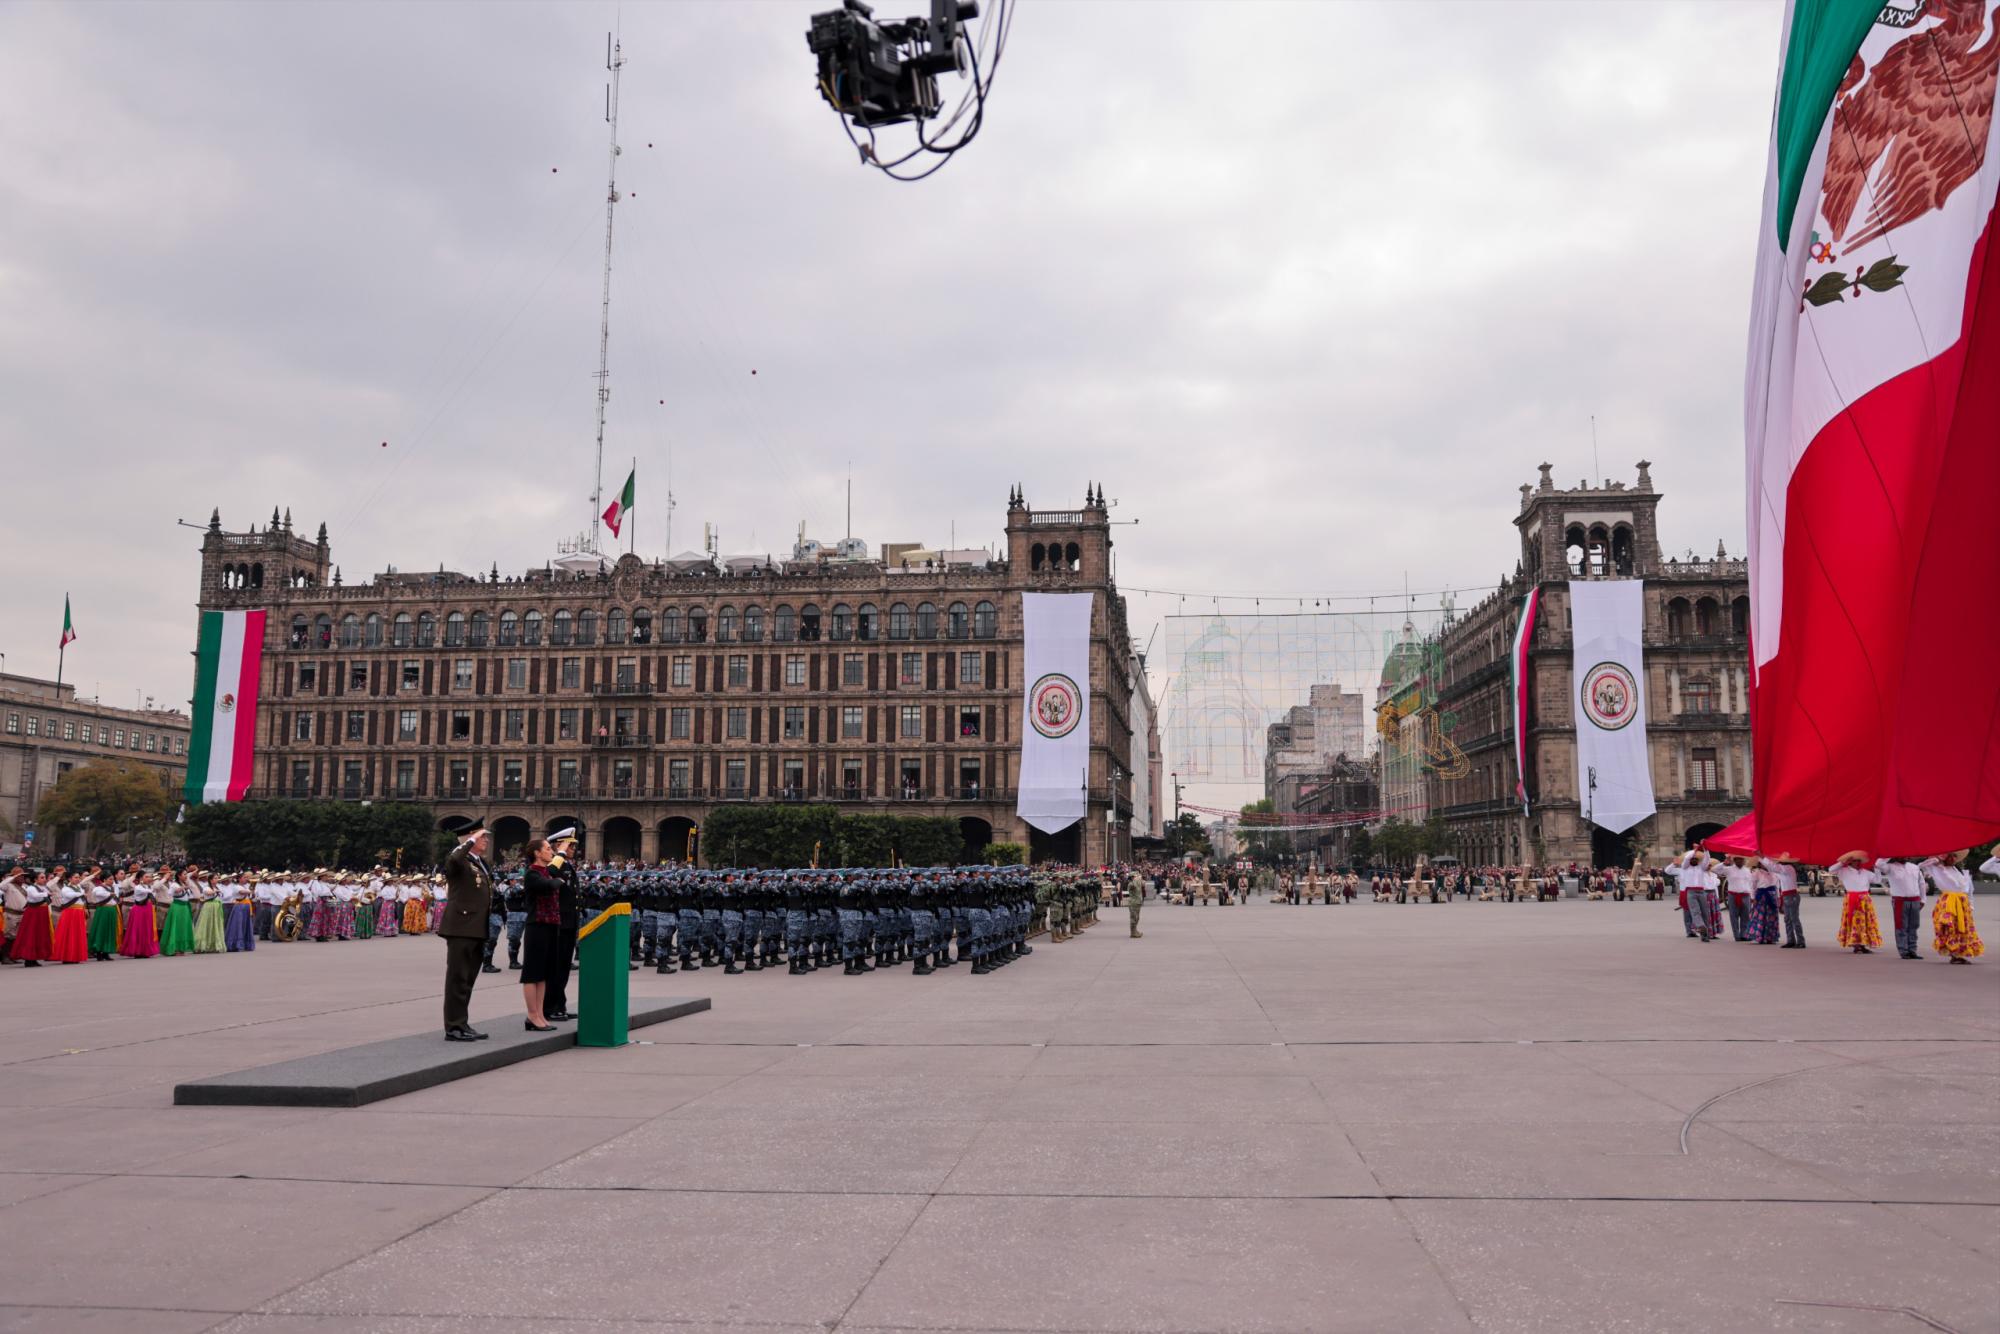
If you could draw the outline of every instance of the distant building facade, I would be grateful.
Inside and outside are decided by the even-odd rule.
[[[201,608],[267,608],[252,796],[417,801],[445,818],[478,812],[492,822],[503,847],[569,823],[583,830],[586,855],[662,859],[698,851],[698,830],[713,809],[735,802],[816,801],[862,812],[951,816],[959,822],[969,852],[992,840],[1028,843],[1038,859],[1097,861],[1129,855],[1136,770],[1159,748],[1148,710],[1134,736],[1134,658],[1122,599],[1111,577],[1108,507],[1096,492],[1077,510],[1032,510],[1018,493],[1009,498],[1005,558],[899,544],[873,560],[858,539],[795,551],[792,561],[716,560],[696,552],[653,563],[628,554],[606,569],[551,566],[516,576],[389,572],[343,586],[322,525],[313,541],[293,533],[288,514],[262,531],[226,532],[215,515],[203,540]],[[1015,816],[1023,683],[1021,595],[1038,592],[1093,592],[1089,816],[1053,839],[1031,830]]]
[[[1636,855],[1655,865],[1748,812],[1752,779],[1747,686],[1748,566],[1738,558],[1665,560],[1658,545],[1656,512],[1663,495],[1653,489],[1648,462],[1639,463],[1635,485],[1613,482],[1560,490],[1543,464],[1539,486],[1523,485],[1517,524],[1522,558],[1515,574],[1478,605],[1450,620],[1437,636],[1441,664],[1436,707],[1452,721],[1450,740],[1466,761],[1457,777],[1432,776],[1430,804],[1456,838],[1457,855],[1469,863],[1626,864]],[[1648,741],[1657,813],[1622,837],[1587,823],[1588,794],[1578,792],[1568,589],[1570,579],[1643,579]],[[1524,818],[1517,798],[1513,707],[1509,697],[1509,657],[1524,594],[1533,586],[1542,591],[1540,615],[1529,649],[1528,810]]]
[[[0,822],[0,844],[18,845],[35,825],[39,803],[65,773],[99,759],[134,761],[158,771],[176,793],[184,781],[190,722],[186,713],[147,708],[128,709],[77,698],[75,685],[16,675],[0,675]],[[118,831],[76,831],[64,847],[50,848],[46,834],[38,830],[34,851],[49,854],[83,851],[94,841],[101,846]]]

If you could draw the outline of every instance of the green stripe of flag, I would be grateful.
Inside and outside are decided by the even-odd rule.
[[[1781,80],[1775,130],[1777,163],[1780,175],[1779,197],[1774,221],[1780,248],[1788,246],[1794,213],[1812,155],[1840,82],[1883,6],[1880,0],[1794,0]]]
[[[189,803],[200,803],[209,774],[216,686],[223,618],[222,612],[202,612],[198,641],[196,695],[193,703],[184,794]]]

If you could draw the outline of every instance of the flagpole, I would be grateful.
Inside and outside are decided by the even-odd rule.
[[[628,539],[628,554],[635,551],[636,541],[636,527],[632,527]],[[631,473],[634,480],[634,491],[636,500],[636,456],[632,456]]]

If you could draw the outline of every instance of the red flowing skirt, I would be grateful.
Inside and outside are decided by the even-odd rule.
[[[88,912],[79,903],[64,908],[58,917],[53,937],[53,958],[63,963],[78,963],[88,959]]]
[[[28,905],[23,911],[10,955],[16,961],[45,961],[54,957],[53,952],[50,908],[47,903]]]

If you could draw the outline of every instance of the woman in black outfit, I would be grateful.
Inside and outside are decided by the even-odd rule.
[[[527,1015],[525,1026],[528,1031],[543,1032],[554,1030],[542,1015],[546,986],[554,967],[560,918],[558,884],[548,869],[554,851],[546,838],[535,838],[528,842],[524,884],[528,907],[528,920],[525,927],[521,979]]]

